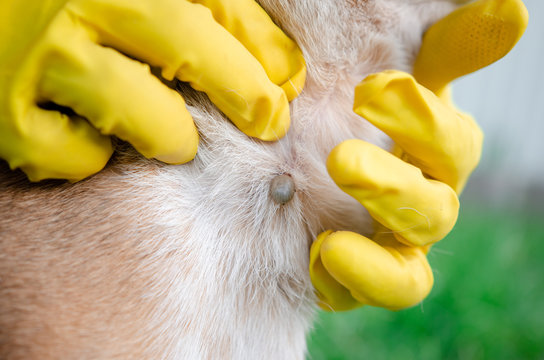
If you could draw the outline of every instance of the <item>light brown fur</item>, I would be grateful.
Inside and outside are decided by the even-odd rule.
[[[262,5],[302,48],[308,65],[308,78],[304,93],[291,104],[292,126],[288,135],[277,143],[263,143],[244,136],[210,104],[207,98],[183,86],[182,91],[202,135],[198,158],[185,166],[168,166],[142,157],[126,144],[119,143],[116,154],[106,169],[91,178],[75,184],[50,181],[30,185],[20,172],[11,172],[3,162],[0,166],[0,359],[301,359],[305,353],[305,335],[311,325],[315,299],[307,270],[309,245],[318,233],[328,228],[353,230],[368,234],[373,230],[364,208],[339,190],[329,178],[324,165],[329,151],[343,139],[361,138],[387,148],[390,139],[351,112],[354,86],[367,74],[391,67],[409,71],[424,29],[454,7],[448,1],[370,0],[365,1],[317,0],[261,0]],[[269,199],[268,186],[275,174],[290,173],[296,184],[295,198],[281,207]]]

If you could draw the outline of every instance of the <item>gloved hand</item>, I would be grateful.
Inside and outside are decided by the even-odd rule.
[[[300,49],[272,21],[254,0],[50,0],[0,1],[0,158],[6,159],[12,169],[21,168],[33,182],[46,178],[62,178],[77,181],[99,171],[113,154],[109,134],[130,142],[142,155],[171,163],[184,163],[195,157],[198,141],[197,131],[181,97],[150,74],[149,65],[160,68],[165,79],[187,81],[196,89],[206,92],[212,101],[246,134],[265,140],[274,140],[284,135],[289,126],[288,100],[293,98],[300,92],[305,80],[305,66]]]
[[[425,35],[414,69],[415,78],[399,71],[387,71],[369,76],[355,90],[354,111],[382,130],[394,140],[396,148],[391,153],[360,140],[349,140],[338,145],[330,154],[327,163],[329,173],[340,188],[358,200],[378,223],[372,239],[347,231],[327,231],[318,236],[311,249],[310,260],[310,274],[320,300],[320,306],[327,310],[347,310],[366,304],[399,310],[417,304],[429,293],[433,282],[432,271],[425,257],[430,245],[442,239],[452,228],[457,218],[459,204],[458,196],[479,159],[483,137],[480,130],[471,117],[458,111],[449,100],[447,84],[458,77],[479,69],[501,58],[513,47],[522,34],[527,24],[527,11],[520,0],[481,0],[462,7],[431,27]]]

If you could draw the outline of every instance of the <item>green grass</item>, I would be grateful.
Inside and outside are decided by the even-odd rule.
[[[434,247],[429,256],[435,277],[435,285],[430,295],[420,306],[397,312],[368,307],[345,313],[321,313],[314,332],[309,337],[310,360],[365,359],[379,360],[384,359],[544,359],[544,215],[529,215],[513,211],[500,211],[480,210],[475,206],[465,206],[454,230],[448,237]]]

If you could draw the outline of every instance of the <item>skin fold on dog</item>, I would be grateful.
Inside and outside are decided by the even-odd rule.
[[[309,245],[321,231],[328,229],[355,231],[369,235],[373,226],[364,208],[337,188],[326,172],[325,161],[331,149],[345,139],[360,138],[388,149],[390,138],[352,112],[354,86],[368,74],[391,68],[410,71],[425,29],[458,6],[444,0],[263,0],[259,3],[301,48],[307,63],[308,76],[304,92],[291,103],[291,128],[287,135],[277,142],[260,142],[241,133],[203,95],[183,85],[179,86],[202,136],[197,157],[186,165],[170,166],[144,158],[126,144],[118,143],[116,154],[105,170],[87,180],[72,184],[56,181],[29,183],[21,172],[11,172],[3,161],[0,165],[0,359],[303,359],[306,352],[306,336],[311,327],[317,301],[308,273]],[[270,194],[270,182],[280,174],[291,176],[295,190],[293,198],[284,204],[275,203]]]

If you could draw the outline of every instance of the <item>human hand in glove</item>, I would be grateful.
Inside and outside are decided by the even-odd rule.
[[[300,49],[272,21],[255,0],[55,0],[49,1],[0,1],[0,158],[6,159],[12,169],[21,168],[33,182],[46,178],[61,178],[77,181],[97,172],[104,167],[112,153],[111,134],[129,142],[144,156],[175,164],[187,162],[195,156],[198,143],[198,134],[182,98],[150,73],[150,65],[161,69],[162,75],[167,80],[177,79],[190,83],[193,88],[206,92],[210,99],[246,134],[264,140],[274,140],[283,136],[289,127],[288,101],[298,95],[305,81],[305,66]]]
[[[327,161],[327,167],[330,175],[340,188],[358,200],[376,221],[376,231],[372,239],[349,231],[327,231],[319,235],[311,247],[310,262],[310,274],[320,300],[320,306],[327,310],[347,310],[367,304],[395,310],[415,305],[426,297],[433,285],[433,275],[425,256],[431,245],[446,236],[455,224],[459,208],[458,196],[479,160],[483,136],[478,126],[471,117],[458,111],[450,102],[447,84],[456,78],[477,70],[497,60],[510,51],[522,34],[527,24],[527,11],[521,0],[480,0],[462,7],[435,24],[426,33],[414,69],[414,76],[396,71],[388,71],[368,76],[355,90],[354,111],[390,136],[395,143],[392,154],[362,140],[347,140],[333,149]]]

